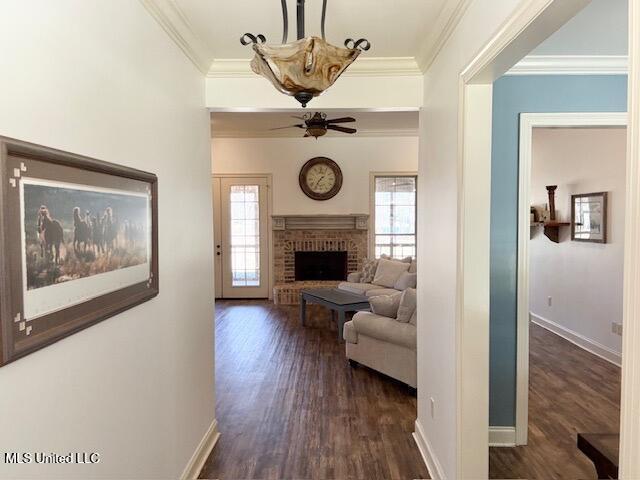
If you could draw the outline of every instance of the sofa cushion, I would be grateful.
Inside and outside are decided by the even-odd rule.
[[[417,308],[416,308],[409,321],[409,323],[415,326],[416,324],[417,326]]]
[[[412,263],[413,259],[411,256],[406,257],[402,259],[397,259],[390,256],[386,254],[381,254],[380,258],[383,259],[405,263]]]
[[[398,309],[396,318],[398,322],[406,323],[410,322],[412,316],[416,310],[416,305],[417,301],[416,290],[412,288],[408,288],[401,294],[400,303]]]
[[[353,321],[349,321],[344,324],[343,331],[343,337],[346,342],[354,344],[357,344],[358,337],[357,332],[353,323]]]
[[[358,335],[363,335],[374,338],[411,349],[416,351],[416,327],[409,323],[402,323],[393,319],[367,312],[358,312],[353,318],[352,322]]]
[[[379,287],[375,285],[367,283],[358,283],[346,282],[342,282],[338,285],[338,289],[352,293],[363,295],[368,291],[374,289],[379,289]]]
[[[416,259],[412,259],[411,264],[408,271],[410,272],[408,273],[417,273],[417,263]]]
[[[409,263],[395,261],[383,259],[379,259],[376,272],[372,283],[383,287],[394,288],[395,283],[402,274],[407,271],[410,265]]]
[[[368,298],[369,297],[384,295],[393,295],[397,293],[401,293],[400,291],[395,289],[381,288],[379,286],[375,286],[375,288],[367,291],[365,294]]]
[[[363,265],[361,273],[360,282],[365,283],[371,283],[373,280],[377,269],[378,261],[377,259],[363,259]]]
[[[347,282],[354,283],[360,283],[361,277],[362,277],[362,273],[360,272],[351,272],[353,273],[349,273],[347,277]]]
[[[373,296],[369,298],[372,313],[387,317],[396,318],[402,294],[398,292],[392,295],[387,295]]]
[[[415,273],[403,272],[400,276],[396,282],[395,281],[394,287],[396,290],[403,291],[409,288],[416,288],[417,280],[417,274]]]

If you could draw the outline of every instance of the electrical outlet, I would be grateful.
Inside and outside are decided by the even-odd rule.
[[[432,397],[430,397],[430,409],[431,417],[434,418],[435,418],[435,399]]]
[[[550,296],[548,296],[548,300],[547,302],[549,307],[553,306],[552,305],[552,297]]]
[[[612,333],[622,336],[622,324],[621,324],[614,322],[612,324]]]

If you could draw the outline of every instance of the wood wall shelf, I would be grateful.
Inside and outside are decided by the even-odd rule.
[[[544,224],[544,233],[546,237],[550,240],[555,243],[559,243],[559,238],[560,228],[564,227],[568,227],[572,224],[567,222],[550,221],[545,223]]]

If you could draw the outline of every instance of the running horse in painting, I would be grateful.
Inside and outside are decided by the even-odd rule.
[[[86,253],[87,249],[90,245],[91,237],[91,227],[87,218],[88,214],[83,218],[80,213],[80,208],[76,206],[73,210],[74,228],[74,240],[73,242],[74,250],[78,255],[81,246],[84,253]]]
[[[57,265],[60,261],[60,246],[64,240],[63,229],[61,224],[58,220],[52,219],[47,207],[44,205],[40,207],[38,215],[38,234],[41,240],[42,256],[51,259],[52,257]]]

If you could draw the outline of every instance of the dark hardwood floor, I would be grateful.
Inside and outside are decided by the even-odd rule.
[[[336,329],[327,310],[311,305],[306,328],[299,326],[297,307],[277,307],[265,301],[217,301],[216,306],[216,376],[217,416],[221,438],[201,472],[200,479],[428,479],[428,473],[412,437],[416,412],[416,400],[403,385],[363,367],[351,368],[345,359],[344,345],[337,342]]]
[[[620,411],[620,369],[613,365],[532,323],[530,331],[529,445],[523,447],[490,449],[490,477],[498,479],[526,478],[531,479],[582,479],[597,478],[593,465],[576,447],[577,432],[605,433],[618,432]]]

